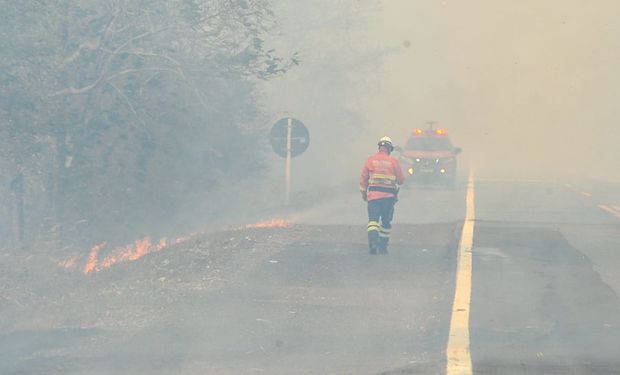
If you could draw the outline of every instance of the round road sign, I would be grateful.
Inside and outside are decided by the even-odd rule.
[[[287,143],[289,119],[291,123],[291,157],[297,156],[303,153],[308,148],[310,139],[308,130],[302,122],[293,118],[282,118],[275,123],[272,128],[270,134],[270,141],[273,149],[280,157],[287,157]]]

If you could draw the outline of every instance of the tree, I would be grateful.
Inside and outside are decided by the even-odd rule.
[[[3,2],[1,8],[5,21],[0,27],[0,76],[2,109],[0,113],[4,178],[3,192],[5,210],[15,206],[17,198],[10,194],[10,183],[22,172],[24,179],[25,241],[30,245],[51,241],[54,246],[70,241],[76,246],[114,235],[122,241],[145,232],[174,215],[175,210],[218,186],[259,167],[261,161],[251,151],[258,147],[253,120],[259,113],[255,98],[255,83],[285,73],[296,61],[283,59],[265,47],[264,37],[276,24],[267,0],[192,0],[146,0],[101,2],[90,0],[55,2]]]

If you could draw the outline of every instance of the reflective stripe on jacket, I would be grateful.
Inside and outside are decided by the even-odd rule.
[[[362,170],[360,181],[360,191],[368,191],[368,200],[372,200],[395,197],[397,192],[397,187],[404,182],[404,176],[397,160],[389,155],[386,151],[381,150],[375,154],[369,157],[366,161]]]

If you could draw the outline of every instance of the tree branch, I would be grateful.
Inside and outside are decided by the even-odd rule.
[[[185,77],[182,73],[177,70],[168,68],[141,68],[139,69],[126,69],[115,73],[106,78],[106,82],[110,82],[109,81],[120,76],[132,73],[147,72],[151,71],[160,72],[168,72],[173,73],[182,77],[182,78],[186,78]]]
[[[175,59],[171,57],[166,55],[153,53],[137,51],[126,51],[123,53],[130,55],[145,57],[156,57],[164,59],[169,61],[178,66],[181,66],[181,63]]]
[[[90,40],[83,43],[78,46],[77,50],[68,57],[64,59],[61,65],[61,69],[65,67],[79,58],[81,55],[82,50],[89,50],[93,51],[99,49],[104,43],[107,38],[109,31],[114,23],[120,11],[117,10],[105,27],[99,38],[95,40]]]
[[[96,81],[89,85],[79,88],[71,87],[61,90],[58,91],[51,95],[53,97],[63,95],[78,95],[87,93],[91,90],[93,89],[102,81],[103,77],[101,75]]]
[[[116,90],[119,95],[124,99],[127,104],[129,108],[136,118],[142,125],[145,130],[146,128],[146,124],[142,118],[139,115],[129,99],[118,87],[111,82],[107,81],[106,83]]]
[[[123,48],[132,43],[136,41],[166,30],[170,28],[169,27],[154,31],[148,31],[133,37],[126,41],[114,50],[111,54],[107,59],[102,69],[98,78],[93,83],[83,87],[79,88],[71,87],[66,89],[60,90],[55,93],[51,95],[52,97],[69,94],[73,95],[77,95],[86,93],[90,91],[96,87],[99,83],[105,79],[106,73],[113,58],[121,52]],[[119,75],[118,73],[113,76]]]

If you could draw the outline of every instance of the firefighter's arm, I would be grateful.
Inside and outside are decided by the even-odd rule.
[[[367,193],[368,185],[369,171],[367,163],[365,163],[361,173],[360,180],[360,192],[364,201],[367,201]]]

